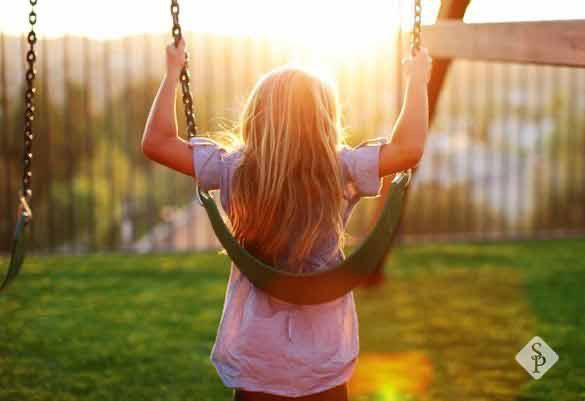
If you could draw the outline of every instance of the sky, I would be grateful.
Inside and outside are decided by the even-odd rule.
[[[386,37],[398,27],[399,21],[406,27],[411,25],[413,0],[297,0],[293,1],[271,0],[214,0],[204,1],[182,0],[181,20],[185,30],[211,32],[233,35],[261,35],[292,38],[308,41],[320,40],[329,44],[358,42],[370,38]],[[171,21],[168,0],[38,0],[38,32],[43,36],[79,35],[99,39],[103,39],[147,32],[169,32]],[[565,19],[585,19],[585,6],[581,0],[472,0],[466,20],[472,22]],[[0,31],[11,34],[28,30],[27,16],[29,7],[28,1],[2,0],[4,4],[0,8]],[[423,0],[424,23],[433,23],[441,0]]]

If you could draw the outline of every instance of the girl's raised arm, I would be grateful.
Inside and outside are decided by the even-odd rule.
[[[167,46],[166,55],[167,70],[151,108],[143,134],[141,147],[143,152],[149,159],[185,174],[195,177],[195,173],[192,161],[192,151],[189,143],[178,136],[175,105],[176,93],[182,68],[186,60],[185,43],[182,39],[176,49],[173,43]]]
[[[430,76],[431,60],[426,49],[422,48],[414,58],[406,61],[405,65],[408,76],[405,98],[400,115],[394,127],[390,142],[381,148],[380,155],[379,173],[381,177],[402,171],[416,166],[422,157],[429,125],[428,116],[428,101],[427,84]]]

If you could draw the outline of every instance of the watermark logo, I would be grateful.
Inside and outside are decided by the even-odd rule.
[[[551,367],[555,365],[559,358],[555,351],[540,337],[536,336],[516,355],[516,361],[536,380],[540,379]]]

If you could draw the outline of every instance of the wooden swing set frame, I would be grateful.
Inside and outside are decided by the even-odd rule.
[[[429,105],[429,116],[431,123],[436,115],[439,100],[452,61],[456,59],[491,62],[571,67],[576,68],[585,68],[585,20],[528,21],[520,22],[488,23],[464,23],[463,19],[472,0],[442,0],[436,23],[422,27],[421,41],[434,59],[430,82],[428,87]],[[382,279],[384,260],[378,267],[377,272],[372,275],[372,284]],[[377,210],[381,210],[387,195],[387,189],[386,185]],[[395,241],[401,230],[399,226],[394,232]],[[404,38],[401,43],[409,43]],[[408,200],[408,188],[405,195]],[[404,33],[407,38],[411,33]],[[390,246],[388,253],[394,247]]]

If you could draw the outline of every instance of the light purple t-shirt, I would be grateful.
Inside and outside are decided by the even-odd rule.
[[[269,393],[291,397],[298,397],[321,392],[346,382],[351,376],[359,352],[358,323],[352,292],[336,300],[323,304],[306,306],[289,304],[274,298],[256,288],[232,262],[223,311],[211,357],[221,379],[227,387]],[[382,140],[369,142],[355,149],[345,147],[338,151],[343,170],[344,194],[347,204],[344,217],[346,222],[354,206],[361,197],[378,195],[380,189],[379,166],[379,151]],[[210,139],[195,138],[191,140],[195,170],[201,187],[205,190],[220,190],[221,206],[229,211],[231,181],[241,155],[241,151],[227,152]],[[332,231],[330,237],[324,232],[326,240],[311,255],[303,266],[303,271],[313,271],[337,264],[343,257],[340,251],[331,259],[331,246],[335,246],[338,240]]]

